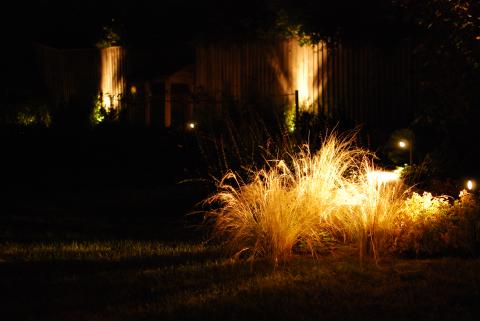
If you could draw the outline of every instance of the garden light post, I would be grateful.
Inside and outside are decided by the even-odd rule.
[[[413,140],[407,140],[403,139],[398,142],[398,146],[403,149],[407,149],[408,147],[409,155],[409,165],[412,166],[413,160]]]

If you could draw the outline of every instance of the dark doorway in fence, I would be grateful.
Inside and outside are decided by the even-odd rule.
[[[191,95],[189,86],[186,84],[175,84],[175,83],[171,85],[171,93],[172,121],[171,126],[175,128],[180,128],[185,126],[192,118],[192,114],[193,110],[191,100]]]
[[[165,123],[165,82],[153,82],[151,86],[151,94],[150,101],[151,99],[150,108],[150,126],[157,127],[163,127]]]

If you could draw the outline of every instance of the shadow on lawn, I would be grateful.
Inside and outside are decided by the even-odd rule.
[[[114,261],[90,260],[51,260],[43,262],[18,262],[0,263],[0,285],[4,290],[1,302],[3,315],[9,320],[91,320],[99,318],[105,320],[121,319],[133,312],[137,308],[149,303],[166,308],[172,300],[176,301],[184,292],[188,295],[215,287],[234,286],[240,281],[272,271],[266,266],[256,264],[247,269],[244,264],[233,264],[220,258],[219,250],[209,249],[197,253],[184,253],[180,255],[163,255]]]
[[[174,242],[179,241],[199,242],[204,235],[197,227],[201,221],[201,216],[185,215],[194,210],[197,203],[209,193],[202,183],[191,182],[155,188],[138,189],[132,188],[98,189],[71,191],[58,190],[53,193],[48,191],[38,190],[22,193],[14,191],[7,192],[5,200],[0,206],[0,241],[24,242],[102,240],[153,240]]]
[[[383,269],[374,266],[364,267],[348,262],[333,262],[327,259],[325,263],[301,259],[277,271],[266,273],[253,273],[247,277],[230,282],[214,283],[198,291],[192,291],[174,297],[165,304],[156,308],[154,302],[147,302],[141,307],[132,307],[135,317],[139,317],[143,320],[332,320],[478,320],[480,309],[478,305],[479,293],[471,291],[479,285],[479,278],[473,275],[478,261],[464,262],[455,259],[437,262],[410,262],[403,268],[397,265]]]

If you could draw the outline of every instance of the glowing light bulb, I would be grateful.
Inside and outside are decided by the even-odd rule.
[[[400,148],[406,148],[407,146],[407,145],[406,141],[402,140],[398,142],[398,144]]]
[[[104,95],[104,105],[106,106],[104,106],[107,110],[111,108],[112,107],[112,103],[111,99],[109,95]]]
[[[472,189],[473,191],[474,185],[474,184],[472,180],[468,180],[467,183],[467,189],[471,191]]]
[[[188,124],[188,128],[190,129],[194,129],[195,127],[195,123],[191,122]]]

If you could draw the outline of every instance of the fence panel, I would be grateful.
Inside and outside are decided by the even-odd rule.
[[[293,96],[294,91],[298,89],[301,110],[320,113],[349,119],[354,124],[364,124],[375,127],[407,123],[412,117],[416,103],[415,99],[414,64],[412,60],[411,43],[407,40],[386,46],[372,45],[357,45],[345,43],[330,45],[323,43],[312,46],[301,46],[294,40],[273,42],[248,42],[232,44],[206,44],[196,49],[196,64],[195,87],[216,100],[228,97],[240,103],[246,102],[250,99],[262,99],[270,97]],[[294,105],[293,97],[288,104]]]

